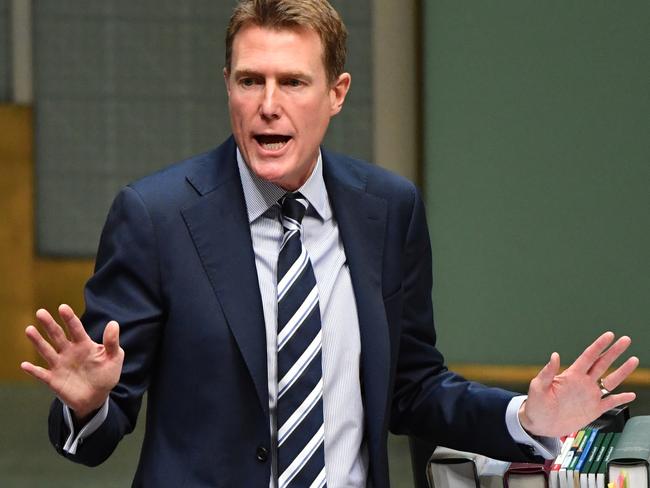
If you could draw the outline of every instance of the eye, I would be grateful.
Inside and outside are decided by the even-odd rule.
[[[284,83],[286,86],[293,87],[299,87],[304,85],[303,81],[300,80],[295,78],[292,78],[285,80]]]
[[[242,78],[239,80],[239,84],[244,87],[251,87],[255,85],[257,81],[255,78],[249,77],[244,77],[246,78]]]

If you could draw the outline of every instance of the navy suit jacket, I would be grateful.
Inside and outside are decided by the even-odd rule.
[[[149,392],[145,434],[134,486],[159,487],[267,487],[270,475],[270,441],[265,326],[246,208],[236,160],[236,147],[232,137],[215,150],[177,164],[125,187],[114,201],[102,233],[95,270],[85,289],[86,311],[81,319],[95,340],[100,339],[106,322],[113,319],[121,323],[121,344],[126,354],[120,382],[111,394],[108,419],[70,455],[61,451],[67,432],[58,399],[52,404],[49,423],[50,439],[58,451],[77,462],[96,466],[109,456],[123,436],[133,430],[144,392]],[[387,437],[389,429],[450,446],[515,460],[526,458],[526,452],[509,438],[503,417],[512,393],[466,381],[448,370],[436,346],[431,299],[432,269],[430,246],[423,204],[413,184],[376,166],[323,150],[323,174],[349,265],[358,312],[361,341],[361,378],[371,486],[388,487]]]

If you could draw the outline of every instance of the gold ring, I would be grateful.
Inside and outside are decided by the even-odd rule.
[[[603,396],[610,395],[611,393],[611,391],[604,385],[603,378],[600,378],[598,381],[598,385],[600,388],[601,392]]]

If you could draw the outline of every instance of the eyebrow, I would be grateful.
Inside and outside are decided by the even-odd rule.
[[[296,71],[288,71],[279,73],[278,78],[285,79],[302,79],[310,82],[313,81],[313,77],[304,72]],[[248,77],[257,78],[264,78],[263,74],[257,71],[250,69],[238,69],[232,74],[236,78]]]

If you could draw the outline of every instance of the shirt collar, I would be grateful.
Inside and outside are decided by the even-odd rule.
[[[262,215],[271,207],[287,192],[282,188],[255,175],[245,162],[241,153],[237,147],[236,155],[250,224]],[[313,209],[322,220],[328,221],[332,216],[322,172],[322,157],[319,149],[316,166],[307,180],[298,190],[309,202],[311,207],[307,210]]]

